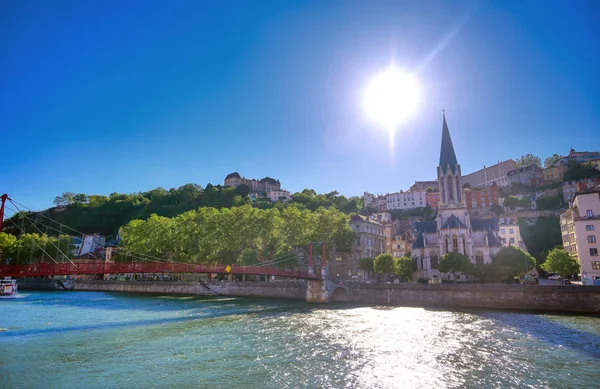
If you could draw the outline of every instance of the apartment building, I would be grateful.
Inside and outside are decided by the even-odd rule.
[[[495,183],[488,187],[478,188],[467,188],[463,189],[464,195],[466,202],[467,208],[469,211],[481,209],[486,209],[490,207],[495,204],[499,204],[500,200],[500,194],[498,184],[497,186]]]
[[[600,231],[600,190],[589,189],[588,190],[575,193],[572,204],[560,217],[562,237],[563,243],[565,250],[578,259],[581,269],[582,281],[584,285],[595,285],[600,286],[600,258],[599,253],[598,235]]]
[[[517,217],[499,217],[499,236],[503,247],[514,246],[519,248],[527,252],[527,249],[523,240],[521,236]]]
[[[380,254],[386,252],[386,245],[385,226],[374,218],[371,218],[359,215],[351,216],[350,225],[352,229],[356,234],[356,240],[353,245],[352,250],[354,259],[375,257]]]
[[[399,209],[401,210],[412,209],[420,207],[425,207],[427,204],[427,193],[424,189],[419,191],[412,191],[404,192],[402,191],[385,195],[386,205],[387,211],[392,210]]]
[[[591,179],[587,179],[576,181],[567,181],[563,182],[562,189],[562,194],[565,204],[572,201],[576,193],[590,189],[597,188],[599,184],[599,180],[596,178]]]

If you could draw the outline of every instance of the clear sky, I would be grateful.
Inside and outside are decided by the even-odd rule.
[[[53,197],[65,191],[101,194],[144,191],[161,186],[167,189],[189,183],[222,184],[226,174],[235,171],[249,178],[275,177],[291,192],[312,188],[321,193],[336,190],[348,196],[369,192],[382,193],[407,189],[416,180],[434,179],[439,156],[442,124],[441,110],[446,108],[448,123],[462,171],[468,173],[499,161],[531,152],[543,158],[554,153],[566,154],[571,147],[580,150],[600,150],[600,2],[594,0],[558,1],[271,1],[43,1],[5,0],[0,3],[0,126],[3,166],[0,170],[0,191],[37,210],[51,205]],[[388,134],[366,117],[361,101],[369,79],[391,63],[417,75],[422,87],[422,102],[414,115],[400,125],[391,149]]]

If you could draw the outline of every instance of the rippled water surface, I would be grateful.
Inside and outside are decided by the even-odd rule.
[[[496,388],[519,387],[544,388],[600,388],[600,317],[494,312],[456,312],[410,308],[356,307],[341,305],[317,306],[291,301],[134,295],[97,292],[25,292],[26,298],[0,301],[0,388],[396,388]]]

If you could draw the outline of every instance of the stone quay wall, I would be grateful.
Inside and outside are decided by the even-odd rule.
[[[162,282],[138,281],[117,281],[73,280],[73,290],[118,292],[137,293],[166,294],[203,295],[215,295],[237,297],[248,297],[271,298],[306,300],[306,282],[281,281],[271,282],[235,282],[231,281],[215,282],[206,282],[202,283],[191,281]]]
[[[450,284],[375,284],[351,283],[346,286],[346,299],[351,302],[379,305],[440,307],[447,308],[467,308],[500,309],[555,312],[600,313],[600,287],[572,285],[559,285],[555,286],[535,285],[481,284],[454,285]],[[333,293],[332,300],[337,300],[336,296],[344,297],[339,290]]]
[[[182,281],[176,282],[122,281],[63,280],[64,287],[55,280],[46,280],[40,279],[30,280],[20,279],[18,283],[19,290],[31,289],[50,290],[76,290],[160,294],[203,295],[238,297],[273,298],[297,300],[312,302],[345,302],[374,305],[433,307],[452,309],[460,308],[499,309],[551,312],[576,312],[590,314],[600,314],[600,286],[560,285],[455,284],[372,284],[351,282],[347,283],[328,282],[328,287],[324,288],[326,296],[316,301],[311,301],[307,292],[308,282],[296,281],[252,282],[204,282]]]

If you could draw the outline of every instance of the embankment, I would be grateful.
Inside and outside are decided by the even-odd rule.
[[[374,284],[352,283],[346,287],[347,300],[351,302],[378,305],[415,306],[454,308],[473,308],[560,312],[600,313],[600,287],[571,285],[544,286],[536,285],[476,284],[457,285],[447,284]]]
[[[209,295],[216,295],[236,297],[252,297],[302,300],[306,299],[306,282],[233,282],[229,281],[217,282],[207,282],[203,283],[191,281],[163,282],[131,281],[127,282],[117,281],[97,281],[75,280],[73,284],[73,290],[143,293],[166,294]]]

